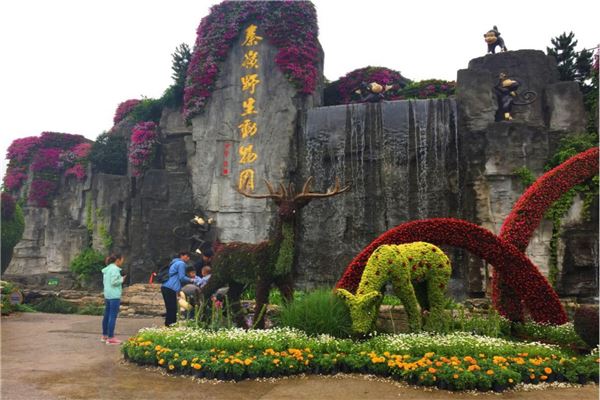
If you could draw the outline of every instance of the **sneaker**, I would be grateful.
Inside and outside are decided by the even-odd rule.
[[[114,338],[109,338],[106,340],[106,344],[117,345],[122,343],[122,341],[118,339]]]
[[[108,339],[108,337],[106,336],[102,336],[101,338],[101,342],[106,342]]]

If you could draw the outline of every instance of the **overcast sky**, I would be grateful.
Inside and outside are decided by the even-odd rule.
[[[39,135],[43,130],[79,134],[92,139],[111,127],[115,109],[120,102],[132,98],[159,97],[171,83],[171,55],[179,44],[184,42],[193,47],[199,22],[218,1],[192,0],[12,0],[0,1],[0,154],[4,159],[8,145],[16,138]],[[401,1],[395,0],[315,0],[320,30],[319,38],[325,53],[325,77],[334,80],[357,68],[369,65],[386,67],[398,70],[410,80],[434,78],[456,80],[456,70],[466,68],[470,59],[485,55],[484,32],[497,25],[509,49],[545,49],[551,38],[572,30],[579,41],[578,49],[597,46],[600,41],[598,18],[599,2],[553,0],[541,2],[516,1],[482,2],[464,2],[440,0]],[[2,162],[2,177],[6,163]]]

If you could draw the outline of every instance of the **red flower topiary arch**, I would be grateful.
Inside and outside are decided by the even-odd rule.
[[[599,148],[594,148],[573,157],[539,178],[518,201],[504,223],[499,237],[484,228],[462,220],[442,218],[409,222],[389,230],[377,238],[352,260],[336,287],[355,292],[368,259],[376,248],[384,244],[398,244],[419,241],[426,241],[440,245],[448,245],[463,248],[477,255],[494,266],[496,279],[493,280],[493,293],[492,298],[494,305],[502,315],[514,321],[524,320],[523,306],[528,309],[533,319],[540,323],[562,324],[567,322],[567,317],[556,293],[536,267],[523,253],[531,236],[543,217],[545,210],[563,194],[578,183],[582,182],[598,173]]]
[[[511,278],[507,283],[515,293],[523,294],[521,299],[535,321],[544,323],[561,324],[567,322],[567,317],[555,292],[548,283],[546,279],[524,254],[514,246],[498,237],[486,229],[466,221],[447,218],[412,221],[398,226],[389,230],[380,236],[364,249],[358,256],[354,258],[337,284],[336,288],[343,288],[351,292],[355,292],[367,261],[373,251],[383,244],[399,244],[420,241],[424,241],[439,245],[449,245],[465,249],[475,254],[494,266],[499,271]],[[515,319],[515,310],[508,310],[504,308],[499,311],[508,318]]]
[[[499,237],[524,252],[528,245],[532,235],[539,225],[547,209],[565,193],[576,185],[598,174],[599,162],[599,148],[595,147],[572,157],[540,177],[519,199],[501,227]],[[492,282],[492,297],[497,299],[499,309],[510,309],[522,314],[521,306],[507,282],[512,279],[500,270],[495,270]]]

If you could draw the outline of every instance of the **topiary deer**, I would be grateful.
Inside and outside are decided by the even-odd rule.
[[[217,246],[215,256],[212,262],[212,274],[208,283],[203,289],[203,293],[206,298],[221,287],[229,285],[228,297],[236,323],[240,326],[245,326],[245,321],[241,313],[240,298],[245,286],[254,282],[256,288],[255,327],[264,328],[264,317],[261,313],[262,309],[267,304],[272,284],[277,286],[286,300],[290,301],[293,297],[293,276],[292,269],[294,258],[294,221],[298,211],[314,199],[330,197],[346,192],[351,186],[340,187],[340,183],[337,177],[335,186],[324,193],[315,193],[310,191],[310,187],[313,177],[309,177],[304,185],[301,193],[296,195],[291,183],[287,189],[283,184],[279,184],[279,190],[274,190],[270,182],[265,181],[269,194],[254,194],[239,190],[239,193],[249,198],[260,199],[272,199],[278,207],[276,224],[273,237],[269,240],[256,244],[234,242]]]

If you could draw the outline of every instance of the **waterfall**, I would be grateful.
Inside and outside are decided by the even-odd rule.
[[[386,102],[375,104],[356,104],[315,108],[307,112],[300,168],[302,177],[315,176],[314,190],[324,191],[331,185],[336,177],[352,186],[351,192],[323,201],[313,202],[303,211],[300,255],[305,263],[317,265],[343,265],[367,244],[384,231],[406,221],[436,217],[457,217],[460,209],[458,132],[456,125],[456,102],[452,99],[410,100]],[[311,259],[313,253],[321,254],[319,258]],[[339,271],[331,271],[336,281]]]

